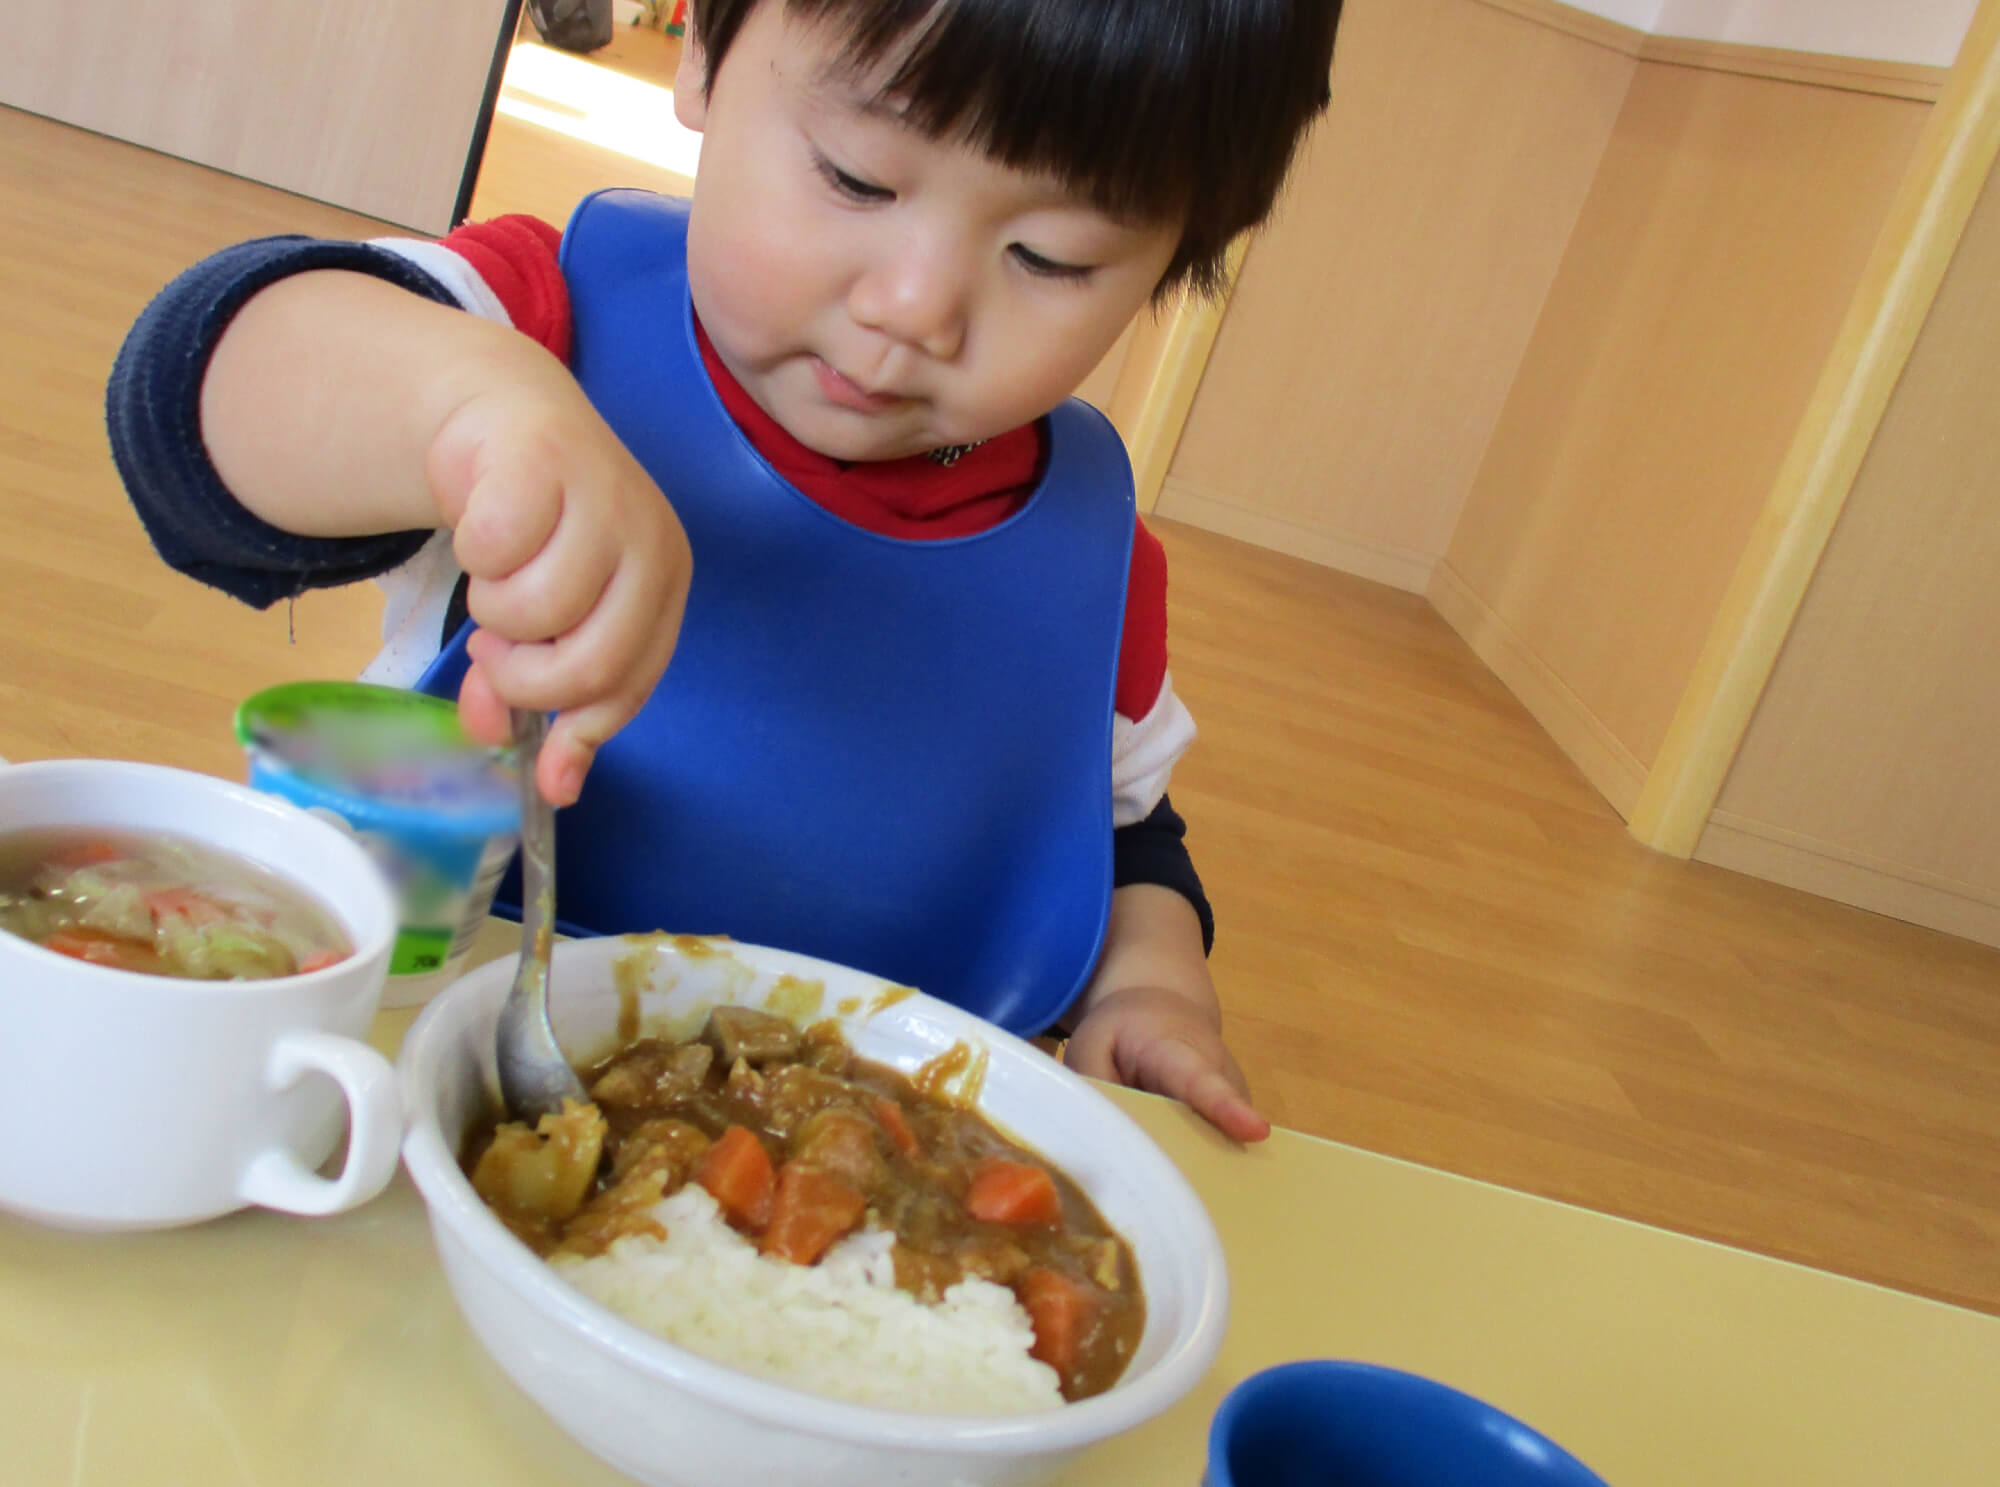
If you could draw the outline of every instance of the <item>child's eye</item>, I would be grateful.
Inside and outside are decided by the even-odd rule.
[[[877,203],[895,200],[895,192],[857,177],[841,169],[823,156],[816,156],[816,164],[819,172],[837,193],[855,202]]]
[[[1077,282],[1087,281],[1094,272],[1093,266],[1069,264],[1051,259],[1028,248],[1024,244],[1014,243],[1009,250],[1019,264],[1030,273],[1038,277]]]

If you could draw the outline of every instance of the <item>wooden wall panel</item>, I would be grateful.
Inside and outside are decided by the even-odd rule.
[[[259,613],[172,571],[156,557],[115,472],[106,443],[103,388],[122,337],[151,297],[187,265],[234,242],[280,232],[362,238],[382,229],[373,221],[143,152],[18,112],[0,109],[0,533],[0,635],[0,755],[13,759],[90,755],[151,760],[241,778],[245,764],[229,724],[236,704],[260,688],[303,677],[353,677],[377,650],[381,595],[373,583],[314,593]]]
[[[1713,614],[1797,424],[1930,106],[1909,100],[1654,63],[1641,64],[1431,594],[1623,812],[1664,735]]]
[[[1621,52],[1472,0],[1350,0],[1343,14],[1332,102],[1272,227],[1253,243],[1158,505],[1162,513],[1421,591],[1451,534],[1637,64]]]
[[[0,102],[389,221],[435,233],[449,227],[508,0],[343,0],[339,5],[278,0],[95,0],[83,5],[9,0],[0,55]]]
[[[2000,727],[2000,441],[1990,403],[2000,379],[2000,193],[1989,183],[1976,208],[1761,701],[1696,856],[2000,945],[2000,773],[1993,769]]]

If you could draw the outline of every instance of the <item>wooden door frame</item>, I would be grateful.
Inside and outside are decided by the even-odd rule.
[[[1138,507],[1143,515],[1154,510],[1233,292],[1247,246],[1247,237],[1238,237],[1225,258],[1224,286],[1211,298],[1183,294],[1156,315],[1141,314],[1105,412],[1125,438],[1133,470]]]
[[[2000,0],[1982,0],[1922,135],[1794,439],[1721,603],[1662,745],[1632,811],[1627,828],[1640,842],[1677,857],[1693,856],[1823,554],[2000,150]]]
[[[464,223],[470,211],[512,48],[519,32],[524,0],[508,0],[496,44],[451,218],[453,228]]]

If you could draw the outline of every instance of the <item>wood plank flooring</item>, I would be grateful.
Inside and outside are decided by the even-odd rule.
[[[502,111],[493,118],[488,150],[477,181],[469,215],[474,221],[522,211],[560,225],[583,197],[593,191],[618,185],[686,195],[691,189],[690,179],[649,161],[542,128]],[[555,51],[558,59],[580,60],[670,93],[681,42],[649,29],[624,26],[615,29],[612,43],[583,59]],[[537,46],[531,28],[524,20],[525,46]]]
[[[1759,881],[1647,853],[1423,600],[1191,528],[1158,523],[1172,562],[1172,672],[1203,730],[1173,789],[1222,922],[1214,959],[1233,1041],[1270,1115],[1295,1129],[2000,1314],[2000,953]],[[241,238],[280,230],[367,236],[376,224],[20,114],[0,113],[0,756],[116,755],[241,775],[228,721],[239,698],[283,677],[352,675],[373,652],[379,604],[366,586],[255,615],[160,566],[122,496],[102,434],[102,386],[123,331],[153,291],[198,255]]]

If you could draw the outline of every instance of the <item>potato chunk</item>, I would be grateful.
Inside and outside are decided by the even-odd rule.
[[[502,1217],[527,1226],[558,1225],[576,1215],[594,1183],[608,1129],[595,1105],[565,1101],[560,1114],[542,1116],[535,1131],[515,1121],[497,1127],[492,1143],[480,1157],[472,1176],[473,1189]]]

